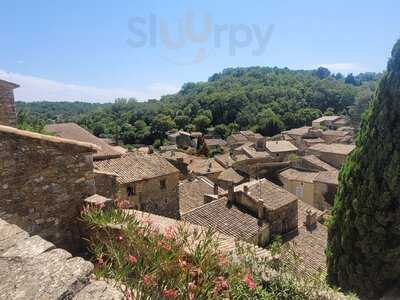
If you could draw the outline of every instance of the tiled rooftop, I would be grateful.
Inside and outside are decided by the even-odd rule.
[[[298,136],[302,136],[308,134],[310,129],[312,129],[312,127],[307,126],[303,126],[305,127],[296,128],[282,132],[285,134]]]
[[[268,150],[269,151],[273,153],[284,152],[288,152],[297,151],[298,149],[298,148],[288,141],[280,140],[282,141],[267,141],[266,143],[266,147]]]
[[[157,154],[147,154],[129,153],[117,158],[99,161],[94,161],[95,168],[101,171],[114,173],[118,175],[117,180],[120,183],[129,183],[142,180],[159,177],[170,174],[180,172],[174,167],[168,161]]]
[[[45,127],[46,131],[53,133],[57,136],[62,138],[74,140],[82,142],[94,144],[98,146],[100,150],[93,155],[94,159],[105,159],[119,156],[122,154],[114,149],[103,140],[98,138],[83,128],[78,125],[74,123],[62,123],[60,124],[50,124]]]
[[[208,179],[204,177],[199,176],[192,179],[188,179],[180,182],[179,187],[179,198],[180,210],[181,216],[188,212],[200,206],[204,205],[204,195],[209,194],[214,194],[214,183]],[[219,188],[219,193],[221,194],[225,192],[223,189]]]
[[[321,169],[322,172],[322,170],[329,171],[337,171],[337,169],[327,163],[326,163],[314,155],[305,155],[307,156],[302,156],[301,159]]]
[[[245,186],[249,187],[248,188],[248,195],[256,200],[264,200],[264,205],[267,209],[274,210],[291,203],[297,201],[297,197],[275,184],[271,182],[266,179],[262,179],[244,183],[236,187],[235,188],[235,192],[243,191]]]
[[[191,211],[183,216],[183,220],[184,220],[190,223],[206,227],[210,227],[219,232],[246,241],[257,235],[258,232],[263,223],[259,223],[259,219],[238,207],[229,203],[225,197],[199,207]]]
[[[314,181],[324,183],[335,185],[338,185],[339,183],[339,171],[337,170],[332,170],[334,171],[330,171],[320,172],[316,178],[315,177]]]
[[[241,154],[232,156],[228,153],[223,153],[225,154],[216,155],[214,158],[217,162],[221,164],[224,168],[228,168],[232,166],[235,162],[245,160],[249,158],[245,155]]]
[[[343,117],[339,116],[324,116],[322,117],[321,117],[313,121],[313,122],[320,123],[326,121],[332,121],[332,122],[337,120]]]
[[[218,180],[226,181],[227,182],[231,182],[235,184],[241,183],[244,179],[241,175],[236,172],[233,168],[228,168],[230,169],[225,170],[218,176]]]
[[[326,153],[330,153],[343,155],[347,155],[351,153],[355,148],[355,145],[337,144],[317,144],[310,147],[309,150],[321,152]]]
[[[188,169],[190,173],[191,172],[192,172],[197,175],[204,175],[208,174],[221,172],[225,170],[215,159],[211,158],[207,159],[208,158],[195,158],[189,161]]]
[[[204,142],[205,145],[209,147],[215,146],[219,146],[223,147],[227,145],[227,142],[225,140],[221,139],[205,139]]]
[[[311,172],[301,171],[296,169],[290,168],[280,173],[279,176],[280,176],[288,180],[300,181],[304,182],[313,183],[315,178],[317,177],[319,173],[317,172]]]

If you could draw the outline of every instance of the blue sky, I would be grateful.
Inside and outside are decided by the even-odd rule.
[[[0,78],[22,84],[16,92],[16,100],[60,100],[111,101],[117,97],[135,97],[142,100],[177,91],[183,83],[190,81],[204,81],[214,73],[228,67],[261,65],[308,69],[323,65],[329,67],[332,71],[346,73],[384,70],[393,44],[400,35],[400,2],[396,0],[355,0],[351,1],[283,0],[234,1],[230,0],[174,1],[149,0],[145,1],[125,0],[108,1],[104,0],[58,0],[15,0],[2,3],[0,14]],[[179,36],[183,42],[174,48],[167,41],[176,42]],[[194,25],[194,31],[188,30],[191,19]]]

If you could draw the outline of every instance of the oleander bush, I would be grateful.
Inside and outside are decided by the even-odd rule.
[[[309,280],[299,280],[295,276],[285,275],[289,265],[286,261],[279,261],[280,241],[273,243],[272,249],[273,257],[257,257],[253,247],[243,243],[237,243],[235,251],[231,253],[224,253],[219,250],[219,245],[212,230],[194,230],[183,224],[160,231],[151,221],[139,222],[134,215],[123,209],[103,209],[102,207],[88,206],[82,211],[82,218],[90,227],[91,237],[89,241],[95,264],[95,276],[99,279],[112,280],[122,286],[127,299],[316,299],[324,299],[319,296],[318,291],[325,289],[324,281],[314,281],[311,286]],[[299,272],[296,276],[305,276]],[[274,271],[274,276],[269,275]]]

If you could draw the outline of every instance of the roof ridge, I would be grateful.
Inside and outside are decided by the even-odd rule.
[[[68,144],[90,149],[91,150],[97,151],[102,150],[98,146],[90,143],[82,142],[70,139],[66,139],[38,133],[22,130],[12,127],[1,125],[0,126],[0,132],[26,137],[34,139],[41,140],[54,143],[63,144]]]

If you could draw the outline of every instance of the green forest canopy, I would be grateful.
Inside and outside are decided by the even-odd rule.
[[[322,67],[316,70],[291,70],[287,68],[250,67],[248,68],[230,68],[211,76],[207,82],[186,83],[177,94],[163,96],[160,100],[149,100],[145,102],[139,102],[134,99],[118,99],[112,104],[94,104],[79,102],[38,102],[30,103],[18,102],[19,122],[22,128],[36,124],[34,129],[40,128],[41,124],[56,122],[76,122],[92,131],[96,136],[111,136],[126,144],[144,143],[149,144],[162,141],[165,137],[165,131],[179,129],[206,131],[209,126],[215,127],[219,135],[226,136],[237,129],[250,129],[268,135],[274,135],[285,129],[289,129],[311,124],[312,120],[324,114],[343,114],[351,116],[355,123],[359,122],[361,114],[367,107],[381,74],[365,73],[355,76],[351,74],[346,77],[340,74],[334,74]]]

